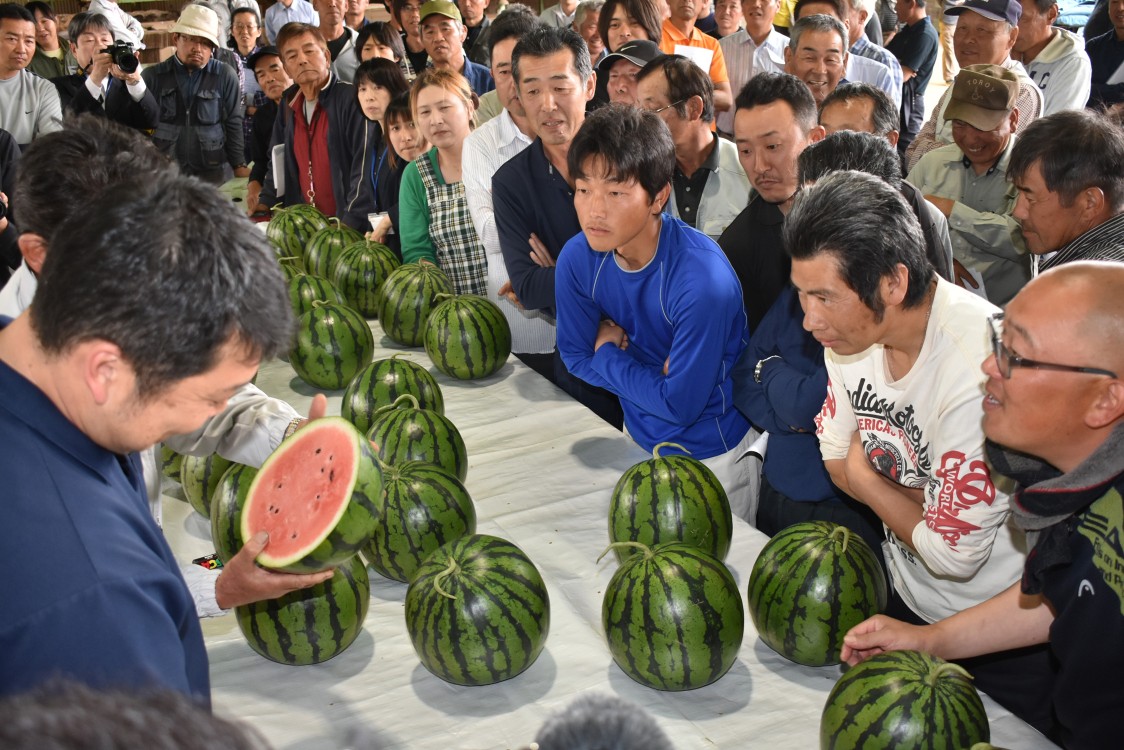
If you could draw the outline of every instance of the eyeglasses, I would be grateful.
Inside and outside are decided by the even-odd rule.
[[[659,114],[671,108],[675,108],[685,103],[688,100],[685,98],[680,100],[656,109],[650,111],[656,114]]]
[[[988,321],[991,329],[992,345],[998,371],[1004,379],[1010,379],[1013,368],[1017,367],[1101,375],[1116,379],[1118,375],[1114,372],[1098,368],[1076,366],[1036,361],[1024,358],[1010,351],[1002,342],[1004,313],[1000,312],[989,317]]]

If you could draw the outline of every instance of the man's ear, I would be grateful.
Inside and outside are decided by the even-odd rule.
[[[108,402],[111,396],[117,389],[133,387],[130,380],[131,370],[123,358],[119,347],[111,342],[101,339],[93,339],[77,345],[75,352],[79,359],[82,375],[93,401],[100,406]]]
[[[47,247],[47,242],[42,236],[34,233],[22,233],[18,239],[18,246],[23,257],[30,270],[37,276],[40,272],[46,257]]]
[[[1101,429],[1110,427],[1120,421],[1124,415],[1124,382],[1114,378],[1100,388],[1098,396],[1087,409],[1085,420],[1087,425],[1096,429]]]
[[[892,272],[882,278],[880,292],[885,307],[900,306],[906,295],[909,287],[909,272],[905,265],[899,263],[894,268]]]

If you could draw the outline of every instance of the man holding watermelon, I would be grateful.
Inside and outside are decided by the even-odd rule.
[[[1032,280],[992,321],[992,354],[982,363],[987,380],[982,406],[988,458],[996,470],[1018,482],[1013,508],[1016,523],[1027,532],[1031,548],[1021,580],[989,600],[929,626],[914,626],[880,615],[858,625],[847,634],[841,658],[852,664],[884,651],[914,649],[954,660],[1047,642],[1059,665],[1051,696],[1066,748],[1104,748],[1120,746],[1119,710],[1124,703],[1124,505],[1124,305],[1124,265],[1089,261],[1062,265]]]

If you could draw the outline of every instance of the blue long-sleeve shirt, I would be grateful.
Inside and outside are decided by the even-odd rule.
[[[821,411],[828,389],[823,346],[802,328],[803,314],[795,290],[787,285],[752,334],[749,345],[733,371],[735,405],[758,428],[770,433],[763,470],[768,481],[776,490],[795,501],[820,501],[840,496],[824,467],[815,432],[815,418]],[[753,373],[758,361],[774,355],[781,356],[764,364],[760,384],[754,381]]]
[[[740,284],[722,250],[708,237],[665,213],[655,256],[644,268],[630,272],[618,266],[614,253],[594,251],[581,233],[568,242],[559,256],[556,275],[558,349],[570,373],[620,396],[627,431],[646,451],[663,441],[679,442],[698,460],[718,455],[733,449],[748,431],[748,421],[733,407],[731,372],[746,343],[748,332]],[[610,318],[629,335],[626,350],[609,343],[594,351],[594,344],[601,319]]]

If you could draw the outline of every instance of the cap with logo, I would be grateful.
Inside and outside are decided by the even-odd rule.
[[[662,56],[662,52],[657,44],[648,40],[631,40],[620,47],[617,51],[606,56],[598,65],[598,69],[603,72],[609,71],[618,60],[624,59],[640,67],[644,67],[648,63]]]
[[[441,15],[452,19],[460,23],[463,23],[462,17],[457,5],[449,0],[429,0],[420,7],[420,21],[424,21],[428,16],[435,15]]]
[[[962,121],[981,131],[993,131],[999,126],[1015,107],[1019,91],[1019,80],[1015,73],[999,66],[991,65],[972,65],[961,69],[954,80],[948,105],[943,118],[950,121]]]
[[[281,56],[277,48],[271,45],[267,45],[260,48],[248,57],[244,67],[249,71],[254,71],[257,64],[262,58],[270,56],[280,58]]]
[[[949,16],[959,16],[966,12],[971,11],[991,20],[1007,22],[1013,26],[1018,24],[1022,13],[1022,7],[1019,0],[967,0],[962,4],[948,9],[944,15]]]
[[[203,38],[209,41],[216,47],[221,46],[219,40],[219,26],[218,17],[214,10],[203,6],[195,5],[188,5],[183,11],[178,19],[171,29],[172,33]]]

